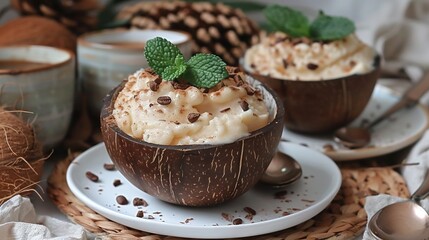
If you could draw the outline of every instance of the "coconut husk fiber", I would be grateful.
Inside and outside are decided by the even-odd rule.
[[[31,125],[23,121],[17,114],[29,114],[28,112],[20,111],[8,111],[0,106],[0,205],[13,196],[19,194],[24,196],[36,191],[36,188],[41,178],[45,158],[43,156],[42,146],[37,140]]]

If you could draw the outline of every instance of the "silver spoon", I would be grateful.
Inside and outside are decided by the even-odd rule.
[[[429,174],[427,174],[422,184],[410,198],[410,200],[389,205],[379,210],[370,220],[368,226],[370,234],[377,239],[392,240],[407,240],[411,239],[416,240],[429,240],[429,213],[419,205],[419,201],[429,196]]]
[[[344,127],[337,130],[334,134],[334,140],[349,148],[358,148],[366,146],[370,142],[371,138],[371,134],[369,130],[377,124],[381,122],[388,117],[399,110],[406,106],[410,107],[415,105],[423,94],[429,89],[429,72],[424,75],[424,77],[419,82],[409,88],[399,101],[391,107],[385,112],[373,121],[370,123],[361,127]]]
[[[300,178],[302,174],[302,169],[299,163],[292,157],[281,152],[277,151],[270,163],[264,174],[260,180],[261,183],[267,184],[275,188],[281,188],[292,183]]]

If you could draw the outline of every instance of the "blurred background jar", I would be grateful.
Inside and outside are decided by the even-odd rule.
[[[47,46],[25,45],[18,46],[6,46],[0,47],[0,104],[8,109],[13,109],[31,112],[32,114],[22,112],[22,117],[31,123],[32,121],[36,133],[36,137],[41,141],[45,148],[50,148],[62,141],[66,134],[70,123],[73,110],[75,82],[75,57],[72,52],[62,49]]]
[[[118,85],[131,74],[142,68],[147,68],[148,64],[143,53],[146,41],[159,36],[165,38],[178,46],[185,58],[189,58],[191,53],[191,39],[189,35],[182,32],[162,30],[138,30],[116,29],[114,30],[106,30],[84,34],[78,38],[77,54],[78,58],[79,88],[87,98],[90,113],[95,117],[99,117],[103,98],[114,88]]]

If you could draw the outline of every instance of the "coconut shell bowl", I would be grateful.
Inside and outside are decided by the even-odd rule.
[[[277,149],[284,125],[284,109],[281,101],[274,91],[248,76],[248,81],[262,92],[271,116],[271,120],[268,125],[250,133],[250,135],[239,139],[231,143],[212,145],[162,145],[150,143],[131,137],[119,129],[112,114],[115,99],[125,83],[121,84],[110,92],[105,98],[100,117],[102,135],[109,155],[119,171],[135,186],[145,192],[163,201],[184,206],[209,206],[216,205],[235,198],[243,194],[255,185],[263,175]]]
[[[285,108],[285,127],[293,131],[311,134],[318,134],[329,133],[352,122],[360,115],[366,106],[370,99],[380,73],[380,58],[378,55],[374,60],[372,71],[362,74],[356,74],[333,79],[319,80],[310,81],[312,80],[301,81],[276,78],[259,74],[251,71],[241,59],[241,65],[247,73],[272,88],[281,98]]]

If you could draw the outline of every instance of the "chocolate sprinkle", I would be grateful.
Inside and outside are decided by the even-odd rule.
[[[239,225],[243,223],[243,220],[239,218],[237,218],[232,221],[233,225]]]
[[[116,187],[122,184],[121,180],[119,179],[115,179],[113,182],[113,186]]]
[[[136,217],[143,218],[144,216],[144,212],[141,210],[139,210],[136,215]]]
[[[199,119],[200,115],[199,113],[189,113],[187,117],[188,121],[191,123],[193,123]]]
[[[255,90],[251,87],[249,85],[245,85],[244,87],[246,91],[247,95],[249,95],[250,96],[255,94]]]
[[[319,67],[318,66],[317,64],[309,63],[308,62],[307,67],[309,70],[315,70]]]
[[[144,199],[136,197],[136,198],[133,199],[133,205],[136,206],[142,206],[147,207],[148,205],[148,204]]]
[[[285,69],[288,67],[288,63],[286,59],[282,59],[282,62]]]
[[[115,166],[116,165],[112,164],[105,163],[103,166],[105,170],[111,171],[116,170]]]
[[[122,195],[118,195],[116,198],[117,203],[121,205],[126,205],[128,204],[128,200]]]
[[[86,177],[90,180],[94,182],[98,182],[99,179],[98,176],[93,173],[89,171],[86,172]]]
[[[244,111],[250,110],[249,109],[249,103],[248,105],[247,101],[243,100],[241,101],[239,101],[239,103],[241,107],[243,110]]]
[[[168,96],[160,96],[159,98],[158,96],[157,102],[161,105],[169,105],[171,102],[171,98]]]
[[[219,111],[222,113],[226,112],[230,110],[229,106],[228,108],[226,108]]]
[[[155,83],[160,84],[162,81],[162,79],[158,76],[154,81]]]
[[[243,210],[249,214],[252,215],[256,215],[256,211],[253,209],[249,207],[244,207]]]
[[[150,81],[149,84],[149,88],[153,91],[157,91],[159,87],[159,83],[158,85],[155,81]]]

